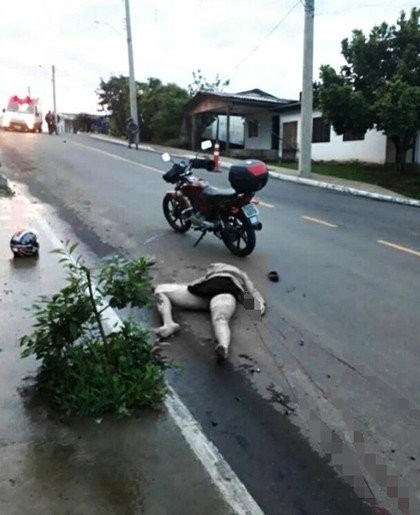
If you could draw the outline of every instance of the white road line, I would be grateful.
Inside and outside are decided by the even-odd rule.
[[[377,243],[390,247],[397,250],[401,251],[420,257],[420,252],[406,247],[401,246],[397,244],[383,240],[377,240]]]
[[[197,458],[201,462],[215,487],[234,513],[240,515],[265,515],[261,509],[214,444],[206,437],[198,421],[193,416],[173,389],[169,385],[169,394],[164,401],[169,414],[180,429],[187,443]],[[48,238],[55,248],[63,248],[63,244],[40,214],[33,210],[33,218]],[[115,329],[115,324],[121,325],[122,321],[118,315],[112,308],[107,308],[105,323],[108,329]],[[26,202],[31,203],[24,197]]]
[[[307,216],[302,216],[301,218],[305,220],[320,224],[329,227],[335,228],[338,226],[319,219]]]
[[[258,515],[263,515],[263,511],[254,500],[215,446],[206,437],[202,431],[200,424],[194,419],[189,411],[174,391],[170,387],[170,393],[165,402],[167,409],[178,426],[190,447],[206,469],[212,480],[225,500],[237,514]]]
[[[123,157],[116,155],[106,151],[92,147],[79,143],[72,142],[72,144],[91,150],[108,156],[113,158],[133,165],[153,171],[162,174],[166,173],[165,172],[161,170],[154,167],[151,167]]]

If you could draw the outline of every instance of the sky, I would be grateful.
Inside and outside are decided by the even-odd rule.
[[[231,80],[225,91],[233,93],[258,88],[280,98],[297,99],[302,88],[303,31],[304,27],[304,0],[130,0],[135,75],[136,81],[145,81],[150,77],[159,78],[164,84],[175,83],[186,89],[193,79],[192,72],[199,69],[210,83],[218,77]],[[11,95],[40,97],[45,111],[53,107],[52,66],[55,67],[57,111],[67,113],[98,112],[97,90],[101,79],[107,80],[113,75],[128,75],[128,58],[124,0],[0,0],[0,108],[4,107]],[[374,25],[384,22],[395,24],[402,10],[409,12],[417,3],[401,0],[315,0],[313,80],[318,79],[321,64],[331,64],[337,71],[344,62],[341,52],[341,40],[351,37],[353,29],[361,29],[367,36]]]

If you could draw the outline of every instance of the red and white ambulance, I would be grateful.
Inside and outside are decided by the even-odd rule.
[[[28,96],[23,98],[16,95],[10,97],[7,108],[3,110],[1,126],[6,130],[13,130],[37,132],[42,132],[42,125],[43,119],[41,106],[38,98],[32,98]]]

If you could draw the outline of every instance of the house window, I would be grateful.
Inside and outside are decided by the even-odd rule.
[[[313,123],[312,140],[313,143],[326,142],[330,142],[330,123],[326,122],[322,117],[318,117],[313,119]]]
[[[347,141],[364,140],[365,138],[365,132],[352,131],[348,131],[344,133],[343,134],[343,141]]]
[[[248,137],[251,138],[258,137],[258,131],[259,125],[257,120],[248,120]]]

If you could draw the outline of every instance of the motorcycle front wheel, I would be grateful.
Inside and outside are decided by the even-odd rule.
[[[256,238],[255,231],[248,219],[241,213],[235,216],[229,216],[224,222],[225,227],[221,232],[222,240],[227,248],[236,256],[240,257],[244,257],[250,254],[254,250],[256,243]]]
[[[163,209],[164,215],[166,219],[169,224],[176,232],[183,233],[187,232],[191,226],[191,220],[185,218],[182,213],[187,207],[184,202],[177,198],[172,195],[166,195],[163,200]]]

